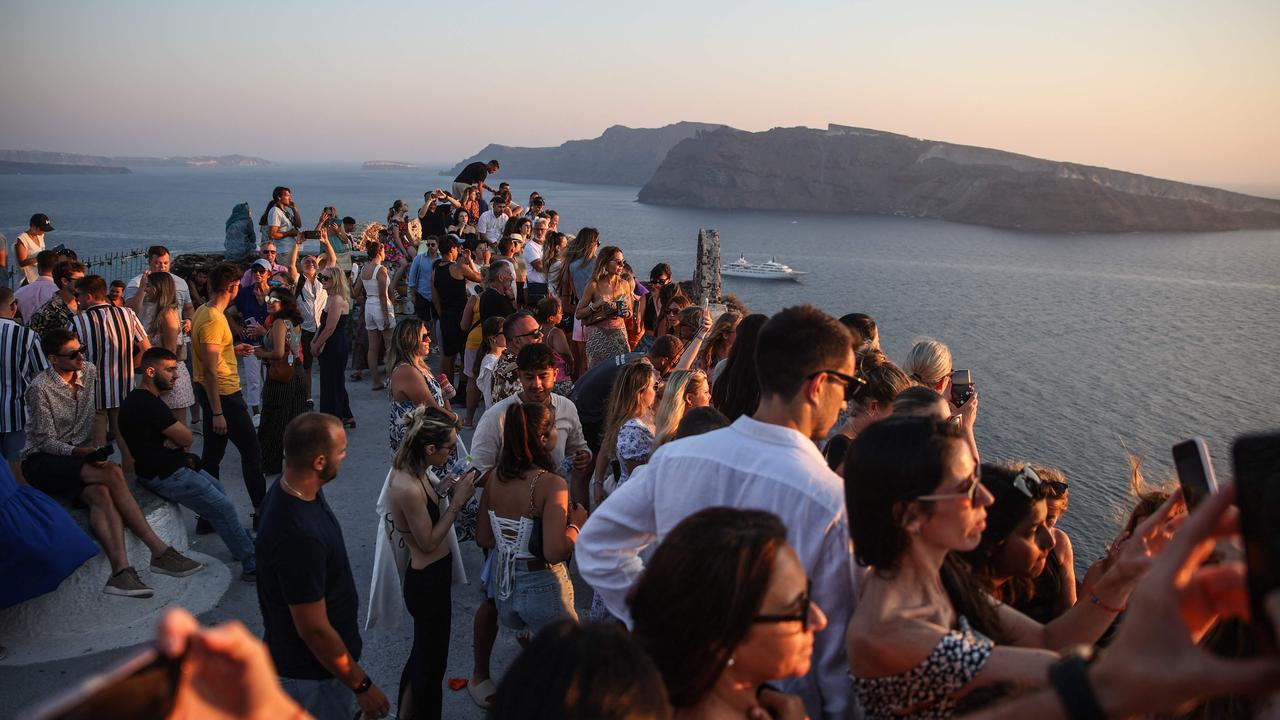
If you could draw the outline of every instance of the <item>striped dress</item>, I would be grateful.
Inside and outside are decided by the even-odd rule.
[[[85,351],[86,359],[99,369],[97,409],[114,409],[119,407],[123,399],[134,386],[134,354],[138,344],[147,342],[146,332],[137,316],[131,309],[105,304],[99,304],[87,308],[72,319],[70,329],[76,333]]]
[[[34,331],[10,319],[0,318],[0,433],[14,432],[24,428],[24,394],[28,385],[40,372],[48,367],[47,360],[40,347],[39,337]]]

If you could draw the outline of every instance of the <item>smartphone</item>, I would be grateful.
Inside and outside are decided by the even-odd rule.
[[[1202,438],[1196,437],[1175,444],[1171,449],[1178,477],[1188,508],[1193,509],[1210,494],[1217,491],[1218,486],[1207,446]]]
[[[971,370],[966,369],[962,370],[957,370],[952,373],[951,402],[957,407],[962,406],[970,400],[973,396],[973,387]]]
[[[443,481],[438,489],[439,494],[449,494],[463,477],[467,476],[470,473],[478,473],[478,469],[473,465],[462,472],[447,478]]]
[[[109,443],[99,448],[93,453],[89,455],[85,458],[85,462],[90,463],[107,461],[114,451],[113,446]]]
[[[1280,432],[1239,437],[1233,445],[1233,467],[1246,565],[1252,620],[1261,644],[1270,651],[1276,650],[1275,631],[1266,614],[1265,597],[1280,586]]]
[[[112,669],[84,680],[77,686],[20,716],[25,720],[162,720],[172,711],[181,673],[181,659],[166,658],[152,647],[138,654]]]
[[[306,230],[302,232],[302,237],[304,240],[309,239],[319,239],[321,234],[318,230]]]

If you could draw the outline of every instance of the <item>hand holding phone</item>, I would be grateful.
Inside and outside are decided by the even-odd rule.
[[[85,463],[99,463],[106,462],[110,457],[114,450],[112,445],[108,443],[85,457]]]
[[[951,394],[951,402],[955,407],[960,407],[966,404],[973,396],[973,383],[971,370],[965,369],[963,370],[957,370],[952,373]]]

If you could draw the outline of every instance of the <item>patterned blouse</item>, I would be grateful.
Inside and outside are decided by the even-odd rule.
[[[522,385],[518,377],[515,355],[505,348],[500,355],[493,373],[492,403],[496,404],[507,397],[518,394],[522,391]]]
[[[959,628],[944,635],[931,653],[920,665],[902,674],[879,678],[852,678],[868,719],[891,718],[898,720],[939,720],[953,717],[958,702],[954,695],[977,675],[991,655],[994,645],[992,640],[972,628],[967,618],[961,615],[958,619]],[[913,713],[902,712],[908,708],[916,708]]]
[[[95,411],[96,390],[98,382],[98,370],[92,363],[85,361],[81,372],[68,383],[51,368],[44,370],[29,385],[26,392],[26,443],[22,453],[23,459],[36,452],[67,456],[76,448],[87,445],[90,439]]]
[[[67,329],[75,314],[68,306],[61,296],[55,294],[50,300],[35,313],[27,325],[41,337],[46,332],[53,329]]]
[[[647,461],[654,445],[654,430],[642,420],[635,418],[630,418],[619,428],[616,445],[616,456],[622,469],[616,485],[620,486],[628,480],[631,472],[627,467],[626,461],[638,461],[642,464]]]

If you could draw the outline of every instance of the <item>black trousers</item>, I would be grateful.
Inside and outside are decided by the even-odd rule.
[[[451,591],[453,560],[450,554],[421,569],[407,568],[403,584],[403,594],[407,609],[414,620],[413,641],[411,652],[401,675],[399,688],[398,717],[404,720],[440,719],[442,711],[443,684],[448,659],[451,624]]]
[[[257,435],[248,407],[239,391],[229,395],[220,395],[221,410],[227,427],[225,435],[213,431],[214,414],[207,394],[201,383],[193,382],[194,395],[202,410],[203,449],[201,461],[202,469],[216,478],[220,477],[220,464],[225,454],[228,441],[235,445],[240,454],[244,483],[255,511],[265,495],[266,483],[262,468],[262,454]]]

